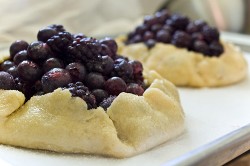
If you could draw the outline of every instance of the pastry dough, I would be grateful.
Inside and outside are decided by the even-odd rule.
[[[117,38],[117,43],[119,47],[118,53],[122,55],[127,56],[131,59],[135,59],[141,61],[145,69],[157,71],[160,75],[172,82],[176,85],[180,86],[203,87],[207,87],[222,86],[235,83],[245,78],[247,71],[247,63],[242,54],[239,48],[229,43],[222,41],[224,48],[224,53],[217,57],[209,57],[197,52],[189,51],[184,48],[178,48],[173,45],[169,44],[157,43],[153,48],[149,49],[142,43],[131,44],[126,46],[123,41],[127,40],[125,36],[120,36],[122,37]]]
[[[150,149],[180,134],[184,129],[184,116],[177,91],[174,85],[157,74],[152,70],[145,75],[145,81],[151,86],[144,92],[143,96],[139,96],[127,93],[121,93],[113,102],[106,112],[100,107],[91,110],[87,110],[86,102],[78,97],[71,97],[71,93],[67,90],[58,89],[51,93],[40,96],[34,96],[24,104],[25,97],[21,92],[13,90],[0,90],[0,143],[17,146],[35,149],[44,149],[59,152],[97,154],[120,158],[132,156]]]

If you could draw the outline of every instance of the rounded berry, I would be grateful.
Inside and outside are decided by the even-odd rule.
[[[37,33],[37,37],[38,41],[47,42],[48,38],[49,40],[50,38],[58,33],[56,30],[49,27],[45,27],[45,28],[39,30],[38,35]]]
[[[59,68],[54,68],[43,75],[41,79],[42,87],[43,91],[46,93],[47,93],[51,92],[60,87],[64,87],[68,85],[68,84],[72,82],[72,80],[70,74],[67,70]]]
[[[129,64],[126,60],[119,58],[120,59],[116,59],[114,63],[114,70],[117,74],[120,77],[127,78],[131,77],[133,73],[133,69],[131,65],[132,64]]]
[[[118,95],[122,92],[125,92],[127,87],[127,86],[124,80],[118,77],[113,77],[109,79],[105,82],[105,89],[109,94],[114,95]]]
[[[7,72],[13,76],[14,78],[18,77],[18,75],[17,66],[13,66],[6,71]]]
[[[139,85],[135,83],[130,83],[127,88],[126,91],[128,93],[130,93],[135,94],[140,96],[144,93],[144,89]]]
[[[66,70],[68,70],[70,74],[73,81],[75,82],[79,81],[83,81],[85,79],[86,73],[86,69],[84,65],[80,63],[74,62],[75,63],[70,63],[70,64],[66,66]]]
[[[208,26],[204,26],[202,30],[202,34],[203,34],[206,41],[210,42],[214,41],[218,41],[219,39],[219,31],[215,28]]]
[[[191,36],[183,31],[176,31],[173,36],[171,43],[178,47],[184,47],[188,48],[191,44],[192,39]]]
[[[26,60],[28,60],[27,52],[28,51],[24,50],[19,52],[14,56],[14,59],[13,60],[16,65],[17,65],[23,61]]]
[[[204,54],[207,55],[209,55],[209,46],[206,44],[207,43],[201,40],[198,40],[194,42],[193,46],[193,50]]]
[[[165,43],[170,43],[171,41],[171,35],[168,31],[164,30],[161,30],[157,32],[156,37],[157,41]]]
[[[42,61],[48,58],[50,55],[51,54],[50,49],[47,44],[40,41],[34,41],[36,42],[32,42],[29,46],[27,50],[28,56],[31,59],[35,61]]]
[[[17,52],[18,53],[20,51],[25,50],[27,49],[29,44],[25,41],[21,40],[17,40],[11,44],[10,48],[9,52],[10,50],[10,55],[12,60]]]
[[[103,44],[107,45],[111,51],[115,54],[117,51],[118,47],[116,42],[114,42],[116,41],[110,38],[106,37],[106,38],[100,40],[100,43]]]
[[[2,71],[6,71],[10,68],[16,65],[12,62],[13,61],[7,60],[3,62],[0,67]]]
[[[43,64],[43,70],[44,72],[48,72],[50,70],[54,68],[64,68],[64,64],[63,64],[62,60],[61,60],[57,58],[50,58],[46,60]]]
[[[86,85],[91,89],[99,89],[103,87],[105,82],[105,80],[102,74],[94,72],[89,73],[86,77],[86,79],[85,82],[86,80]]]
[[[18,74],[20,78],[26,81],[34,82],[35,81],[39,79],[42,73],[40,67],[35,63],[31,61],[27,60],[26,60],[22,62],[17,66],[17,68]]]
[[[2,71],[0,71],[0,89],[8,90],[15,89],[15,83],[14,79],[12,75],[6,72]]]
[[[108,94],[105,90],[101,89],[96,89],[92,91],[92,93],[95,97],[98,104],[99,103],[104,100],[104,99],[108,97]]]

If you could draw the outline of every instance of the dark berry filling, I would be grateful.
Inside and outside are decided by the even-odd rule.
[[[143,23],[135,28],[135,30],[127,35],[127,39],[126,44],[131,44],[135,43],[144,42],[149,49],[153,47],[158,42],[166,43],[170,43],[178,47],[186,48],[193,51],[202,53],[206,56],[217,56],[221,55],[224,51],[223,47],[219,40],[219,32],[216,28],[208,26],[206,22],[200,20],[190,21],[187,17],[176,14],[172,14],[166,10],[158,11],[154,15],[145,17]]]
[[[138,61],[134,61],[117,54],[117,44],[112,38],[106,38],[99,40],[80,34],[73,34],[66,32],[63,26],[54,24],[43,28],[38,32],[37,37],[38,41],[35,41],[30,44],[22,40],[18,40],[13,43],[10,48],[10,59],[5,61],[0,64],[0,89],[4,89],[8,90],[13,89],[21,91],[26,96],[26,100],[33,96],[42,95],[52,92],[57,88],[68,89],[73,97],[79,97],[87,103],[88,109],[95,108],[99,106],[106,110],[117,96],[122,92],[131,93],[137,95],[142,95],[145,89],[145,85],[143,81],[143,69],[142,64]],[[154,35],[148,28],[143,38],[153,40]],[[167,40],[169,34],[162,31],[164,37],[160,37],[163,41]],[[146,24],[152,24],[155,20],[149,20]],[[219,51],[217,47],[210,45],[214,48],[214,52]],[[153,28],[155,32],[160,28],[156,26]],[[139,31],[144,31],[143,28]],[[159,15],[159,19],[162,19]]]

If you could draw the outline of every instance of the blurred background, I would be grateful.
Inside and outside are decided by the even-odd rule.
[[[171,11],[187,15],[193,19],[203,19],[212,25],[217,26],[219,30],[244,34],[250,33],[249,21],[250,15],[249,11],[250,7],[250,0],[239,0],[235,1],[221,0],[137,0],[128,0],[124,1],[110,0],[76,0],[72,1],[62,0],[45,0],[41,1],[35,0],[13,0],[9,1],[5,0],[0,0],[0,43],[4,44],[4,43],[8,44],[17,39],[21,39],[29,41],[34,41],[38,30],[47,25],[55,23],[58,24],[63,24],[68,31],[75,33],[82,32],[87,35],[94,36],[113,36],[127,32],[133,29],[142,19],[144,15],[151,14],[162,8],[167,8]]]

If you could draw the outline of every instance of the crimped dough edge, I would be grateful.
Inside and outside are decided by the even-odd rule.
[[[167,79],[173,83],[178,86],[197,87],[215,87],[228,85],[236,83],[242,80],[246,77],[247,73],[247,63],[242,53],[238,47],[230,43],[223,41],[221,41],[224,47],[224,53],[218,57],[209,57],[197,52],[189,51],[184,48],[178,48],[171,44],[157,43],[152,49],[148,49],[143,43],[138,43],[127,45],[123,44],[127,37],[123,36],[119,36],[116,40],[118,44],[118,53],[125,56],[129,57],[131,59],[138,60],[142,62],[144,67],[150,70],[154,70],[160,74],[163,78]]]
[[[0,99],[5,99],[5,101],[0,101],[0,143],[34,149],[40,149],[58,152],[69,153],[82,153],[109,156],[119,158],[130,157],[148,150],[167,141],[179,135],[184,129],[184,114],[180,102],[178,93],[174,85],[160,76],[155,71],[149,71],[145,76],[145,81],[151,86],[144,92],[143,96],[139,96],[123,92],[116,98],[106,112],[100,107],[91,110],[87,110],[86,102],[78,97],[71,97],[69,90],[58,89],[51,93],[40,96],[34,96],[24,104],[25,98],[21,92],[13,90],[0,90]],[[9,104],[10,101],[16,104]]]

